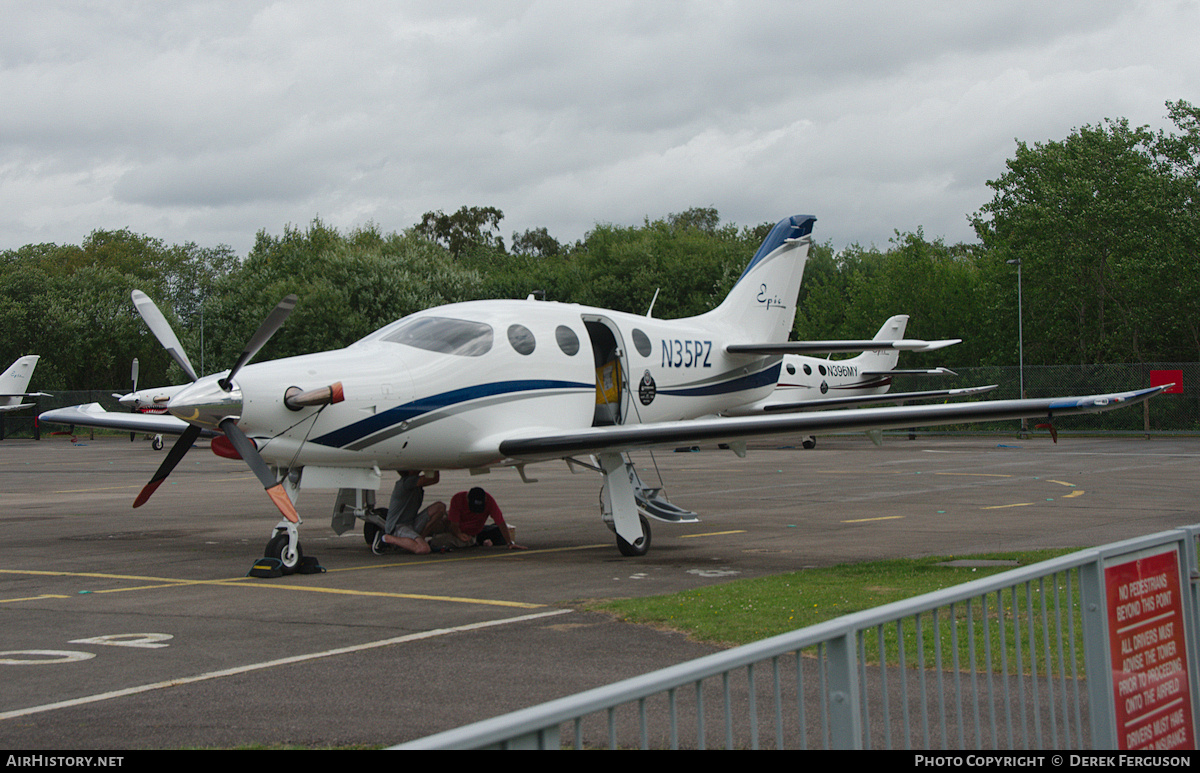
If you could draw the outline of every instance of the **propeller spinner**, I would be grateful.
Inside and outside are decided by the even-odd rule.
[[[242,406],[240,391],[233,385],[233,378],[242,367],[252,359],[282,325],[296,305],[296,295],[286,296],[259,327],[229,372],[218,381],[198,378],[174,332],[152,300],[142,292],[135,290],[132,294],[134,305],[155,336],[173,358],[195,383],[172,398],[167,407],[170,412],[190,425],[179,438],[158,469],[134,501],[135,508],[144,504],[182,459],[206,426],[220,429],[263,485],[270,498],[286,519],[293,523],[299,523],[299,516],[286,492],[256,448],[253,442],[237,425]]]

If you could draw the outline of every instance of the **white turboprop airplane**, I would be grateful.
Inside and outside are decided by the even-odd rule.
[[[172,396],[188,386],[187,384],[175,385],[138,390],[139,360],[135,357],[132,361],[131,378],[133,391],[123,394],[113,393],[112,396],[118,399],[118,403],[133,412],[141,414],[166,415],[167,411],[166,404]],[[161,450],[164,446],[164,441],[161,432],[155,432],[152,436],[152,447],[156,450]],[[131,442],[134,438],[135,432],[131,432]]]
[[[38,354],[19,357],[0,377],[0,412],[8,412],[30,407],[35,403],[22,403],[21,399],[29,397],[48,396],[45,392],[32,393],[26,391],[39,358]]]
[[[724,301],[713,310],[692,318],[664,320],[579,305],[529,300],[476,301],[431,308],[403,318],[342,349],[246,365],[290,314],[296,297],[285,298],[260,326],[230,371],[201,378],[169,399],[169,417],[108,413],[93,404],[42,413],[43,421],[182,434],[133,505],[141,506],[203,432],[214,433],[213,451],[245,459],[283,515],[266,550],[290,567],[300,561],[299,518],[293,503],[301,488],[339,489],[333,527],[340,534],[368,515],[384,470],[486,470],[514,466],[525,480],[526,464],[559,459],[596,470],[602,477],[602,513],[624,555],[643,555],[650,545],[649,520],[638,512],[635,476],[626,451],[701,442],[724,442],[742,456],[749,438],[781,434],[910,427],[973,421],[1047,417],[1105,410],[1146,400],[1162,388],[1105,395],[874,408],[763,416],[719,417],[721,412],[766,398],[776,388],[783,358],[801,345],[787,342],[815,217],[794,215],[774,227]],[[148,298],[135,290],[134,302],[154,333],[191,377],[196,375],[173,333]]]
[[[896,315],[889,318],[871,340],[821,341],[795,342],[796,347],[802,346],[811,354],[789,354],[784,357],[779,381],[775,390],[764,400],[730,409],[725,415],[734,416],[759,415],[769,413],[820,410],[884,403],[894,403],[937,398],[956,398],[981,394],[996,389],[997,385],[938,390],[889,393],[894,376],[919,376],[956,375],[948,369],[896,370],[900,351],[932,351],[960,343],[961,338],[930,341],[904,338],[909,315]],[[809,355],[861,351],[854,359],[833,360]],[[815,448],[815,437],[809,436],[802,441],[803,448]]]

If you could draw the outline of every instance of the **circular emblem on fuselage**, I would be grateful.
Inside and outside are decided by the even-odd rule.
[[[827,382],[822,381],[819,389],[822,394],[826,394],[829,388]]]
[[[638,392],[641,403],[648,406],[652,403],[656,395],[656,384],[649,370],[646,370],[639,384]]]

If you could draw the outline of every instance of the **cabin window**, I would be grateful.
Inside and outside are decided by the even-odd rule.
[[[796,369],[794,365],[790,363],[786,364],[786,369],[789,375],[795,375]]]
[[[577,354],[580,348],[580,342],[576,333],[570,328],[564,325],[560,325],[556,329],[555,333],[556,337],[556,341],[560,349],[569,356],[573,356]]]
[[[810,365],[806,364],[803,365],[803,370],[806,376],[807,375],[811,375],[812,371]]]
[[[648,336],[641,329],[632,329],[632,338],[635,348],[642,357],[649,357],[652,352],[652,345]]]
[[[396,325],[383,336],[381,340],[411,346],[429,351],[464,356],[481,356],[491,350],[493,339],[493,331],[490,325],[473,321],[439,317],[424,316],[408,318]]]
[[[517,352],[523,355],[528,355],[532,353],[537,345],[533,334],[529,329],[522,325],[518,324],[512,324],[507,331],[507,336],[510,343]]]
[[[827,376],[827,372],[826,369],[824,365],[818,365],[818,369],[819,373],[823,376]]]

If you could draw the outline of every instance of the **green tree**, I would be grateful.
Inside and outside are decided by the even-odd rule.
[[[343,234],[316,219],[305,230],[288,226],[280,237],[260,231],[254,247],[239,270],[221,278],[205,311],[209,369],[218,370],[233,362],[251,334],[283,296],[297,294],[299,303],[282,330],[272,338],[257,359],[268,359],[339,348],[404,315],[431,306],[476,298],[481,280],[476,272],[453,261],[446,250],[415,231],[382,236],[373,225]]]
[[[757,248],[752,231],[739,230],[735,225],[718,226],[707,210],[691,210],[654,221],[647,219],[641,227],[626,227],[602,224],[595,227],[572,254],[574,286],[570,300],[606,308],[645,314],[652,302],[655,317],[675,318],[699,314],[712,308],[724,298]]]
[[[1195,276],[1194,249],[1185,246],[1195,229],[1195,209],[1186,202],[1196,189],[1182,181],[1179,170],[1195,164],[1185,139],[1154,135],[1147,127],[1133,128],[1123,118],[1077,129],[1066,140],[1032,145],[1021,142],[1004,175],[988,183],[995,195],[972,219],[980,239],[999,261],[1021,261],[1025,315],[1025,354],[1027,364],[1049,364],[1152,360],[1178,356],[1178,348],[1170,345],[1164,322],[1163,292],[1184,301],[1170,288],[1191,282]],[[992,310],[1016,307],[1014,282],[1004,294],[992,298]],[[1170,146],[1179,152],[1173,160],[1164,154]],[[1178,120],[1195,115],[1181,108]]]
[[[469,251],[481,249],[504,251],[503,239],[499,234],[499,223],[504,218],[502,210],[492,207],[474,207],[462,206],[455,214],[447,215],[440,210],[425,213],[417,227],[418,232],[447,248],[452,256],[457,257]]]
[[[545,227],[540,227],[536,229],[529,229],[520,235],[514,232],[512,242],[512,250],[514,254],[543,258],[557,257],[564,252],[564,248],[554,237],[550,235]]]

